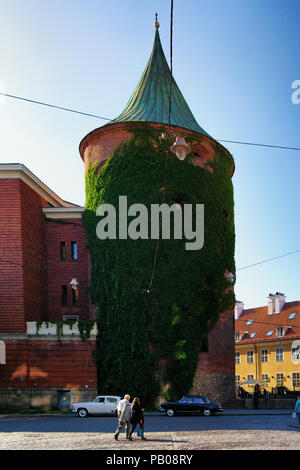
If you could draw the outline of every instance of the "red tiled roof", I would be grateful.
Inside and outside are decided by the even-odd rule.
[[[268,314],[268,306],[261,307],[244,310],[240,316],[239,319],[235,320],[235,333],[241,333],[241,340],[234,343],[239,344],[245,344],[286,339],[300,339],[300,301],[295,301],[293,302],[285,303],[281,312],[277,314]],[[284,336],[276,336],[277,330],[280,326],[284,328]],[[291,319],[289,317],[292,313],[296,313],[295,317]],[[256,333],[253,337],[249,337],[252,333]],[[269,335],[266,334],[271,331],[273,331],[273,333]],[[253,320],[251,324],[246,324],[251,320]]]

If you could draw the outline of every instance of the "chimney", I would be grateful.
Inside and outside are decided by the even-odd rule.
[[[286,297],[283,293],[277,292],[275,293],[277,294],[269,294],[268,301],[268,314],[276,314],[280,313],[285,303]]]
[[[283,293],[277,292],[276,291],[275,298],[275,313],[280,313],[285,303],[286,297]]]
[[[235,320],[239,319],[239,318],[244,310],[244,303],[241,301],[236,301],[234,312],[234,316]]]
[[[270,293],[268,297],[268,314],[271,314],[275,313],[275,295]]]

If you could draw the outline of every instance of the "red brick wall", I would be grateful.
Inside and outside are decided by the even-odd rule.
[[[130,132],[130,123],[125,122],[121,122],[101,127],[96,129],[91,132],[81,141],[79,150],[85,165],[85,172],[91,166],[99,162],[104,163],[109,158],[120,143],[128,141],[132,136],[132,132]],[[210,137],[201,135],[201,144],[195,141],[193,144],[193,151],[199,154],[202,158],[193,158],[191,163],[205,167],[210,171],[214,171],[207,163],[214,160],[216,149],[215,150],[216,142]],[[190,137],[195,134],[193,131],[176,126],[171,126],[171,131],[175,140],[175,136]],[[163,124],[157,123],[147,123],[157,129],[161,129]],[[232,159],[232,176],[234,172],[234,162]],[[225,152],[230,156],[230,154],[227,149],[221,146]]]
[[[0,178],[0,328],[1,338],[6,344],[6,364],[0,364],[0,387],[84,387],[88,385],[97,388],[96,375],[96,368],[92,358],[92,352],[95,348],[95,342],[78,340],[66,341],[28,339],[24,336],[19,338],[6,335],[10,333],[26,334],[26,321],[46,320],[50,321],[61,320],[64,314],[76,314],[82,319],[90,319],[88,290],[89,274],[89,256],[86,246],[85,230],[81,219],[66,219],[61,223],[46,221],[41,208],[48,205],[38,194],[19,178]],[[72,306],[72,289],[69,285],[72,278],[77,278],[79,285],[79,306]],[[61,307],[61,285],[68,285],[68,307]],[[71,260],[71,241],[77,242],[78,260]],[[60,261],[60,241],[66,242],[66,261]]]
[[[25,183],[20,179],[9,178],[0,180],[0,332],[22,332],[26,330],[26,321],[45,319],[47,312],[46,296],[47,292],[46,283],[46,255],[45,232],[45,221],[41,208],[47,203]]]
[[[86,237],[85,230],[81,219],[65,219],[64,223],[59,223],[56,221],[47,221],[46,228],[46,234],[48,258],[48,320],[51,321],[61,320],[63,315],[79,315],[82,320],[90,320],[88,287],[89,281],[89,254],[86,248]],[[72,306],[72,288],[69,284],[73,278],[76,278],[79,284],[79,306]],[[68,307],[61,307],[61,285],[67,285],[68,303]],[[72,260],[71,258],[71,242],[77,242],[78,260]],[[60,242],[65,242],[66,250],[66,260],[62,261],[60,257]]]
[[[208,339],[208,352],[202,352],[199,354],[197,367],[192,388],[190,392],[197,395],[206,395],[212,400],[219,400],[223,403],[231,400],[235,398],[234,387],[235,374],[234,351],[234,329],[233,312],[229,311],[220,315],[220,319],[210,333]]]
[[[0,332],[22,332],[26,330],[24,301],[23,296],[23,280],[22,257],[21,197],[21,182],[19,179],[1,178],[0,181]]]
[[[202,371],[218,373],[224,373],[234,374],[235,369],[234,354],[234,333],[233,312],[222,313],[217,323],[210,333],[208,339],[208,353],[200,353],[197,369]]]
[[[24,304],[26,321],[35,321],[47,319],[47,277],[46,266],[47,252],[45,226],[45,219],[42,213],[42,206],[48,205],[45,201],[25,183],[21,181],[21,206],[22,238],[23,269],[24,285]]]
[[[88,385],[92,387],[97,387],[96,368],[92,358],[92,352],[95,348],[95,341],[87,341],[77,340],[67,341],[63,340],[59,341],[54,340],[50,341],[31,340],[6,340],[6,365],[0,365],[0,387],[56,387],[60,388],[67,387],[84,387]]]

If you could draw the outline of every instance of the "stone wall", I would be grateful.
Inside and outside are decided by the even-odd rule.
[[[97,390],[93,388],[64,389],[48,388],[0,388],[0,412],[2,413],[14,411],[31,410],[50,411],[61,409],[60,402],[60,398],[61,392],[70,392],[71,403],[81,401],[93,401],[97,394]]]

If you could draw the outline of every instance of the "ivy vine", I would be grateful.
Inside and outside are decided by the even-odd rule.
[[[38,335],[40,328],[44,323],[48,329],[51,323],[56,325],[56,334],[60,342],[63,335],[63,326],[68,325],[72,331],[73,326],[77,323],[78,328],[80,335],[82,341],[87,341],[90,337],[90,333],[95,323],[94,321],[86,320],[69,320],[47,321],[36,321],[36,334]]]
[[[207,347],[208,334],[218,320],[219,314],[234,306],[234,295],[228,289],[229,283],[224,274],[226,270],[235,273],[234,253],[235,237],[234,231],[233,192],[231,177],[232,160],[217,142],[214,161],[210,162],[213,172],[191,164],[189,155],[184,161],[179,161],[172,153],[168,154],[168,176],[165,202],[170,205],[176,202],[194,204],[205,204],[205,246],[199,251],[185,251],[186,240],[161,240],[158,253],[157,264],[151,292],[146,292],[152,272],[156,240],[119,240],[98,240],[96,233],[96,226],[100,219],[96,215],[97,207],[103,203],[110,203],[117,209],[120,195],[127,195],[128,206],[142,202],[150,211],[150,204],[161,204],[165,159],[169,143],[160,139],[162,129],[158,130],[146,124],[139,123],[131,127],[132,137],[129,142],[121,144],[102,167],[98,164],[90,167],[86,174],[86,207],[83,216],[91,259],[91,277],[90,294],[98,312],[98,339],[94,357],[98,367],[98,379],[101,393],[114,393],[122,395],[126,392],[143,399],[144,403],[153,404],[158,394],[167,388],[169,397],[174,399],[189,391],[193,382],[199,352]],[[202,136],[195,134],[191,140],[200,142]]]

